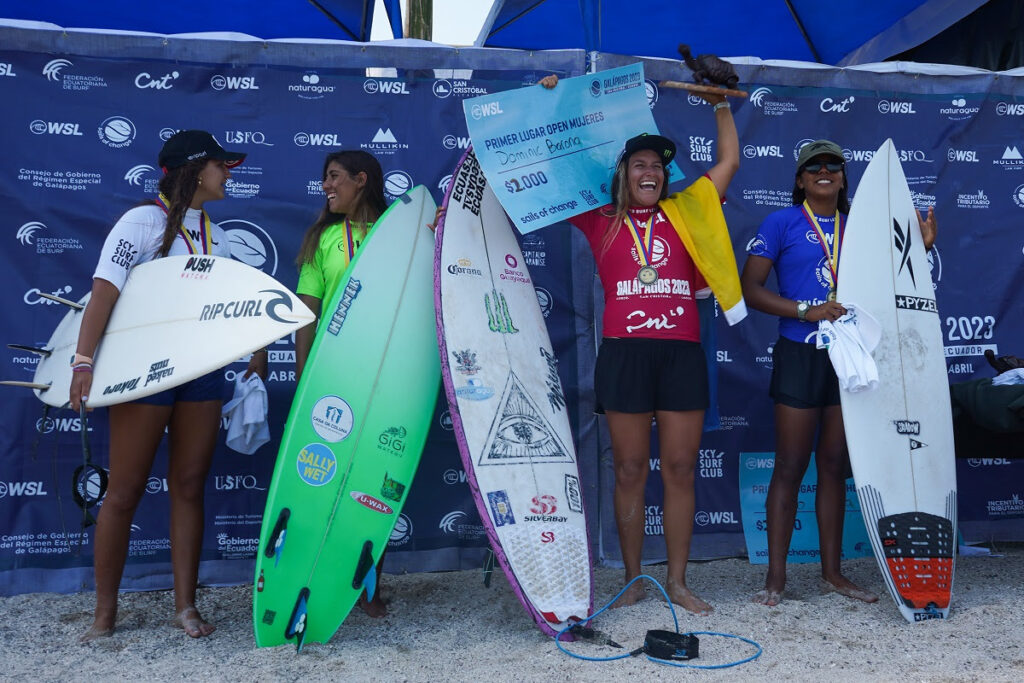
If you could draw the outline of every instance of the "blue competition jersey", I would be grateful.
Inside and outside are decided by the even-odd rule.
[[[765,219],[747,249],[749,254],[772,259],[776,273],[780,295],[789,299],[809,301],[813,306],[824,302],[832,285],[832,277],[825,253],[814,228],[805,215],[801,206],[797,205],[774,212]],[[796,318],[780,317],[779,334],[793,341],[811,343],[817,328],[817,322],[801,322]],[[835,229],[835,214],[828,216],[815,215],[831,247]],[[840,240],[847,216],[841,215]]]

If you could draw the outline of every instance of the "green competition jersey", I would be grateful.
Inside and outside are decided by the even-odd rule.
[[[351,223],[351,248],[345,220],[327,227],[322,234],[317,249],[311,262],[304,263],[301,268],[296,292],[301,295],[313,296],[324,301],[330,299],[349,264],[351,259],[350,252],[353,256],[363,242],[372,224]]]

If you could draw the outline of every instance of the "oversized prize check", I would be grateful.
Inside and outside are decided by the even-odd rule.
[[[525,233],[556,223],[610,202],[610,180],[625,140],[641,133],[659,133],[648,103],[642,64],[637,64],[561,80],[553,90],[538,85],[467,99],[463,103],[469,133],[478,160],[497,197],[519,231]],[[674,162],[669,165],[671,183],[686,177]]]

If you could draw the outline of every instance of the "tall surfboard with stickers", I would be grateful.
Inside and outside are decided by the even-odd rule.
[[[586,519],[576,455],[557,365],[532,280],[510,224],[470,148],[455,171],[445,201],[447,210],[437,229],[435,252],[435,279],[437,324],[443,379],[463,464],[475,501],[497,560],[526,609],[543,632],[555,635],[569,619],[589,616],[592,606],[592,577]]]
[[[957,538],[957,493],[951,409],[942,335],[933,285],[914,205],[894,144],[888,139],[875,153],[858,186],[842,244],[837,297],[840,302],[856,304],[880,321],[882,338],[872,354],[878,367],[879,385],[876,390],[841,394],[845,430],[860,504],[869,536],[885,582],[902,615],[911,622],[947,617],[949,613]]]
[[[327,642],[344,620],[365,588],[372,595],[375,589],[375,569],[405,501],[425,442],[439,388],[439,366],[431,290],[433,239],[427,224],[433,220],[436,206],[425,188],[419,185],[398,199],[377,221],[321,314],[321,320],[285,426],[264,514],[255,572],[254,627],[257,646]]]

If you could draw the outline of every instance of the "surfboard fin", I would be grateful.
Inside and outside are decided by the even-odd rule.
[[[8,344],[7,347],[13,350],[18,350],[33,353],[41,356],[45,358],[51,356],[51,350],[39,347],[35,347],[27,345],[17,344]]]
[[[68,306],[75,310],[80,311],[86,307],[79,303],[51,294],[40,292],[39,297]]]
[[[23,387],[44,391],[50,388],[50,384],[44,384],[31,382],[11,380],[7,380],[3,381],[0,381],[0,385]]]
[[[305,587],[300,591],[291,616],[286,627],[285,636],[286,640],[296,639],[296,653],[301,652],[304,642],[304,637],[306,632],[308,600],[310,593],[309,588]]]
[[[264,549],[264,555],[268,558],[274,557],[276,567],[283,551],[285,541],[287,524],[290,517],[290,508],[282,508],[276,523]]]
[[[355,589],[362,587],[366,590],[368,601],[372,601],[376,590],[376,572],[374,569],[374,562],[372,553],[373,549],[373,545],[372,541],[365,541],[352,581],[352,588]]]
[[[492,577],[495,563],[495,556],[493,551],[488,547],[482,568],[484,577],[484,586],[488,588],[490,587]]]

